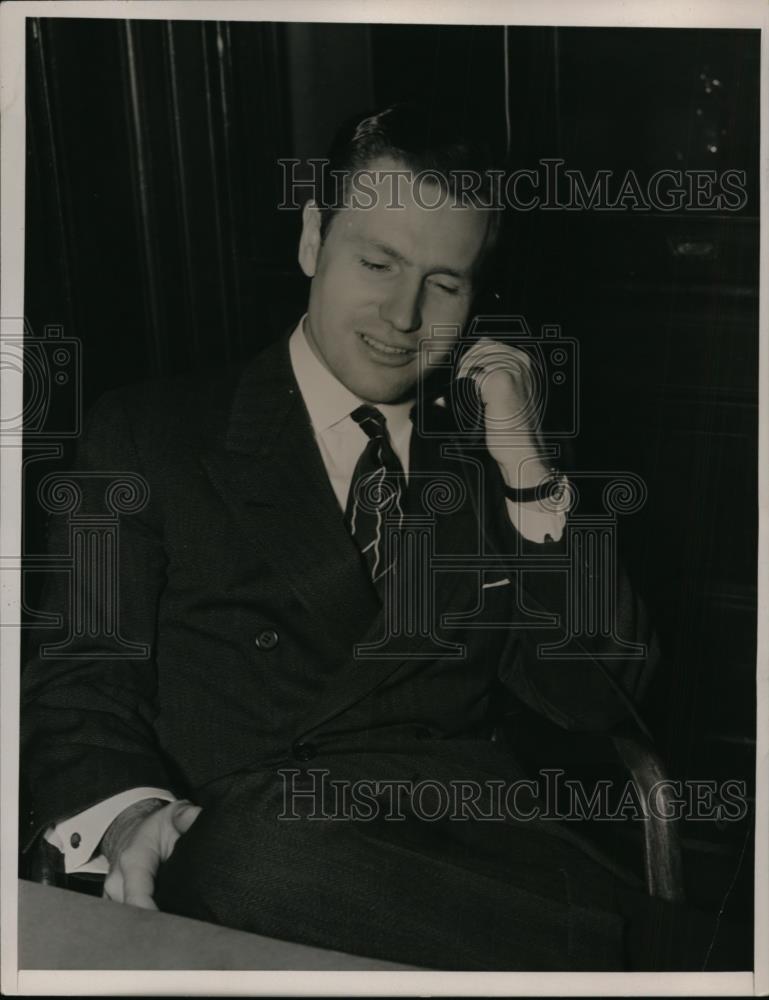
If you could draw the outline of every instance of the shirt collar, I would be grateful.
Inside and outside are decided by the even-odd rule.
[[[343,385],[318,359],[310,346],[304,329],[306,314],[299,322],[289,340],[289,351],[293,371],[314,429],[318,433],[322,433],[339,423],[364,402]],[[410,413],[414,404],[410,402],[395,404],[377,404],[377,408],[384,414],[391,437],[404,433],[407,425],[410,429]]]

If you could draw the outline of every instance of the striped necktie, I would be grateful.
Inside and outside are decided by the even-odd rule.
[[[372,406],[362,405],[350,414],[370,438],[356,465],[352,479],[345,512],[345,523],[365,558],[373,581],[380,591],[388,574],[393,570],[394,560],[388,561],[385,549],[385,519],[395,518],[399,528],[403,523],[404,470],[392,447],[383,414]]]

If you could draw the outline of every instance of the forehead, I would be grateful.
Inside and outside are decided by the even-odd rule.
[[[488,223],[487,213],[470,206],[454,207],[452,196],[426,175],[421,177],[398,162],[388,158],[381,158],[373,161],[364,168],[366,172],[357,179],[362,189],[355,200],[355,189],[348,193],[347,206],[336,215],[331,231],[336,229],[338,238],[347,242],[373,245],[382,244],[397,252],[410,263],[427,270],[444,267],[470,274],[484,244]]]

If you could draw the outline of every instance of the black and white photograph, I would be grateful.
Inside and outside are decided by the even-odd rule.
[[[522,994],[764,995],[769,988],[760,941],[767,928],[767,712],[766,233],[766,9],[761,3],[575,4],[286,4],[238,2],[2,4],[2,273],[0,331],[2,502],[2,916],[4,993],[279,993]]]

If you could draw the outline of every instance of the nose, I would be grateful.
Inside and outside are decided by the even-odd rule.
[[[410,333],[418,331],[422,324],[421,306],[422,294],[422,288],[421,281],[415,276],[404,275],[390,288],[388,296],[380,305],[379,311],[381,319],[399,331],[405,333]]]

